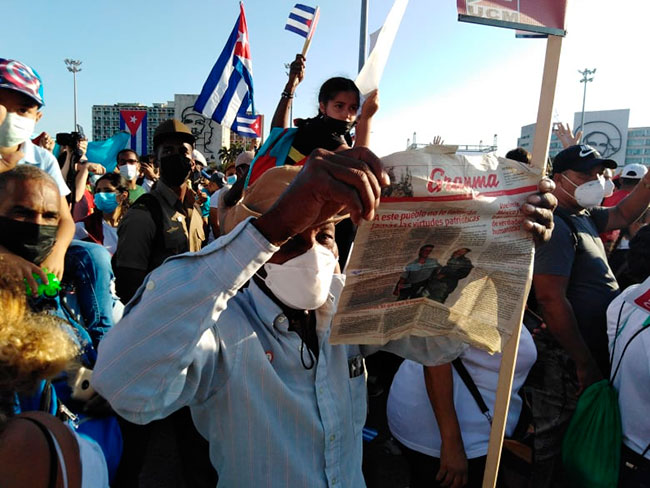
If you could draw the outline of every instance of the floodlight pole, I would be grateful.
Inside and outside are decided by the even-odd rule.
[[[74,102],[74,126],[73,131],[77,131],[77,96],[76,77],[76,73],[82,70],[79,66],[83,63],[81,62],[83,61],[66,58],[64,61],[67,67],[67,70],[73,73],[73,80]]]
[[[580,83],[584,83],[583,100],[581,116],[581,121],[580,130],[584,131],[584,121],[585,111],[586,95],[587,83],[593,81],[593,77],[590,78],[591,75],[595,74],[596,68],[592,70],[586,69],[583,71],[577,70],[584,77],[580,81]]]
[[[361,12],[360,27],[359,50],[359,58],[358,69],[360,72],[366,61],[367,50],[368,28],[367,29],[368,19],[368,0],[361,0]]]

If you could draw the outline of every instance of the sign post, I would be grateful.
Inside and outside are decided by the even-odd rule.
[[[547,35],[547,46],[532,157],[532,166],[544,170],[547,157],[551,131],[552,114],[562,42],[562,38],[566,33],[564,29],[566,8],[566,0],[457,0],[459,20],[462,21],[515,29]],[[496,485],[506,424],[524,309],[520,313],[520,318],[504,348],[500,368],[492,424],[482,488],[494,488]]]

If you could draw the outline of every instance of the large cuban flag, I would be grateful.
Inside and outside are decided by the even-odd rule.
[[[248,33],[243,4],[240,2],[240,14],[224,48],[210,73],[194,106],[195,110],[244,137],[251,137],[250,129],[242,131],[237,118],[246,117],[248,111],[255,115],[253,99],[252,64],[248,39]]]
[[[147,154],[147,114],[146,110],[121,110],[119,124],[120,130],[123,130],[129,133],[131,137],[127,147],[135,151],[140,156]]]

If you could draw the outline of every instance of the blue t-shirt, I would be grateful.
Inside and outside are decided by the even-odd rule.
[[[21,146],[19,150],[23,152],[24,156],[17,164],[29,164],[37,167],[47,173],[53,178],[57,185],[61,196],[66,196],[71,193],[64,180],[57,160],[49,151],[33,144],[30,140],[26,140]]]

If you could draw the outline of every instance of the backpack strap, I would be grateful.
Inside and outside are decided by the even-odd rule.
[[[622,351],[616,366],[612,375],[610,379],[610,384],[612,384],[619,370],[625,353],[628,347],[633,340],[641,333],[650,328],[650,315],[644,322],[639,330],[636,331],[627,342]],[[612,347],[611,360],[613,363],[614,351],[616,345],[616,341],[619,331],[620,319],[625,302],[625,300],[622,304],[618,315],[616,333],[614,338],[614,342]]]
[[[81,488],[82,470],[79,446],[74,433],[62,422],[56,418],[44,412],[31,411],[24,412],[14,418],[9,422],[27,421],[37,426],[45,438],[48,446],[50,462],[49,469],[48,488],[60,486],[64,488]],[[26,453],[15,453],[19,455]]]
[[[452,361],[453,368],[454,367],[465,385],[474,399],[481,412],[486,418],[491,426],[492,422],[492,417],[486,404],[478,388],[460,358],[457,358]]]
[[[565,210],[559,207],[558,206],[554,212],[554,216],[558,217],[566,224],[570,231],[572,237],[574,252],[575,250],[576,254],[582,252],[579,242],[578,231],[569,213]]]
[[[156,228],[153,245],[149,259],[148,271],[153,270],[159,263],[153,263],[153,257],[160,253],[154,251],[165,249],[165,243],[163,227],[163,218],[162,209],[160,203],[156,198],[156,197],[148,193],[145,193],[138,198],[131,206],[130,208],[136,208],[146,210],[151,216]]]

